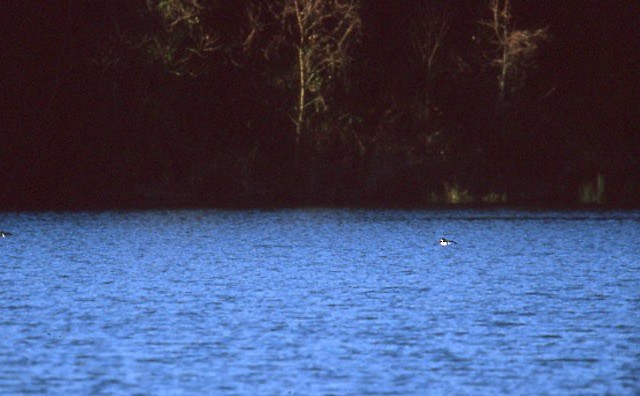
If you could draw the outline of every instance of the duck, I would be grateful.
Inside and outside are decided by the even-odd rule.
[[[0,230],[0,237],[3,238],[13,235],[12,233]]]
[[[438,243],[439,243],[440,246],[447,246],[453,244],[457,244],[457,242],[443,238],[440,238]]]

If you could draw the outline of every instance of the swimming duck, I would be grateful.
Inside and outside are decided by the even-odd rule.
[[[439,241],[439,245],[442,246],[447,246],[451,244],[457,244],[457,242],[443,238],[440,238]]]
[[[12,233],[0,230],[0,237],[2,238],[7,237],[12,235]]]

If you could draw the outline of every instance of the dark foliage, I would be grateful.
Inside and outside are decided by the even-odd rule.
[[[417,2],[362,1],[357,3],[361,26],[349,49],[349,65],[322,83],[323,102],[314,102],[315,116],[307,122],[312,138],[297,159],[294,114],[296,108],[295,51],[288,28],[266,0],[207,1],[201,0],[198,21],[169,23],[158,14],[158,2],[52,2],[10,1],[3,5],[0,68],[2,87],[0,130],[0,209],[157,206],[370,205],[424,205],[453,203],[551,205],[603,203],[619,206],[637,206],[640,198],[640,135],[638,113],[640,52],[637,7],[632,1],[594,2],[566,2],[512,1],[513,28],[528,31],[546,28],[547,37],[522,69],[523,75],[510,80],[510,95],[500,100],[496,70],[490,62],[498,49],[482,23],[491,17],[487,5],[477,1],[423,2],[429,13],[418,12]],[[436,50],[428,74],[415,48],[425,14],[446,24],[446,32]]]

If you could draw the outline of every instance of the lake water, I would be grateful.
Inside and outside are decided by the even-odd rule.
[[[261,395],[586,394],[638,395],[640,388],[640,211],[574,212],[484,211],[466,210],[434,211],[302,209],[265,211],[228,211],[206,210],[62,213],[0,213],[0,227],[15,234],[0,240],[0,394]],[[443,248],[436,243],[442,235],[459,243]]]

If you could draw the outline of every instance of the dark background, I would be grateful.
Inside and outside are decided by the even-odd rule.
[[[299,164],[294,159],[292,112],[295,108],[295,58],[284,46],[277,59],[266,59],[259,50],[280,27],[266,24],[256,51],[247,55],[235,44],[243,39],[247,1],[214,1],[206,22],[218,30],[225,49],[179,70],[150,56],[144,39],[168,34],[146,2],[34,1],[8,1],[2,7],[0,150],[0,209],[72,209],[109,207],[341,205],[425,206],[453,203],[552,206],[570,206],[596,202],[612,206],[637,207],[640,202],[640,139],[638,125],[639,12],[635,1],[512,1],[514,29],[548,28],[548,36],[529,65],[523,87],[505,104],[498,104],[496,75],[485,59],[492,49],[482,20],[491,18],[486,5],[479,1],[450,1],[444,6],[449,28],[439,60],[442,72],[431,83],[428,110],[424,106],[425,87],[412,42],[418,17],[416,2],[367,0],[360,5],[361,32],[350,51],[349,75],[332,93],[329,110],[314,127],[314,149],[306,151]],[[598,177],[605,195],[591,200],[585,190],[598,191]]]

